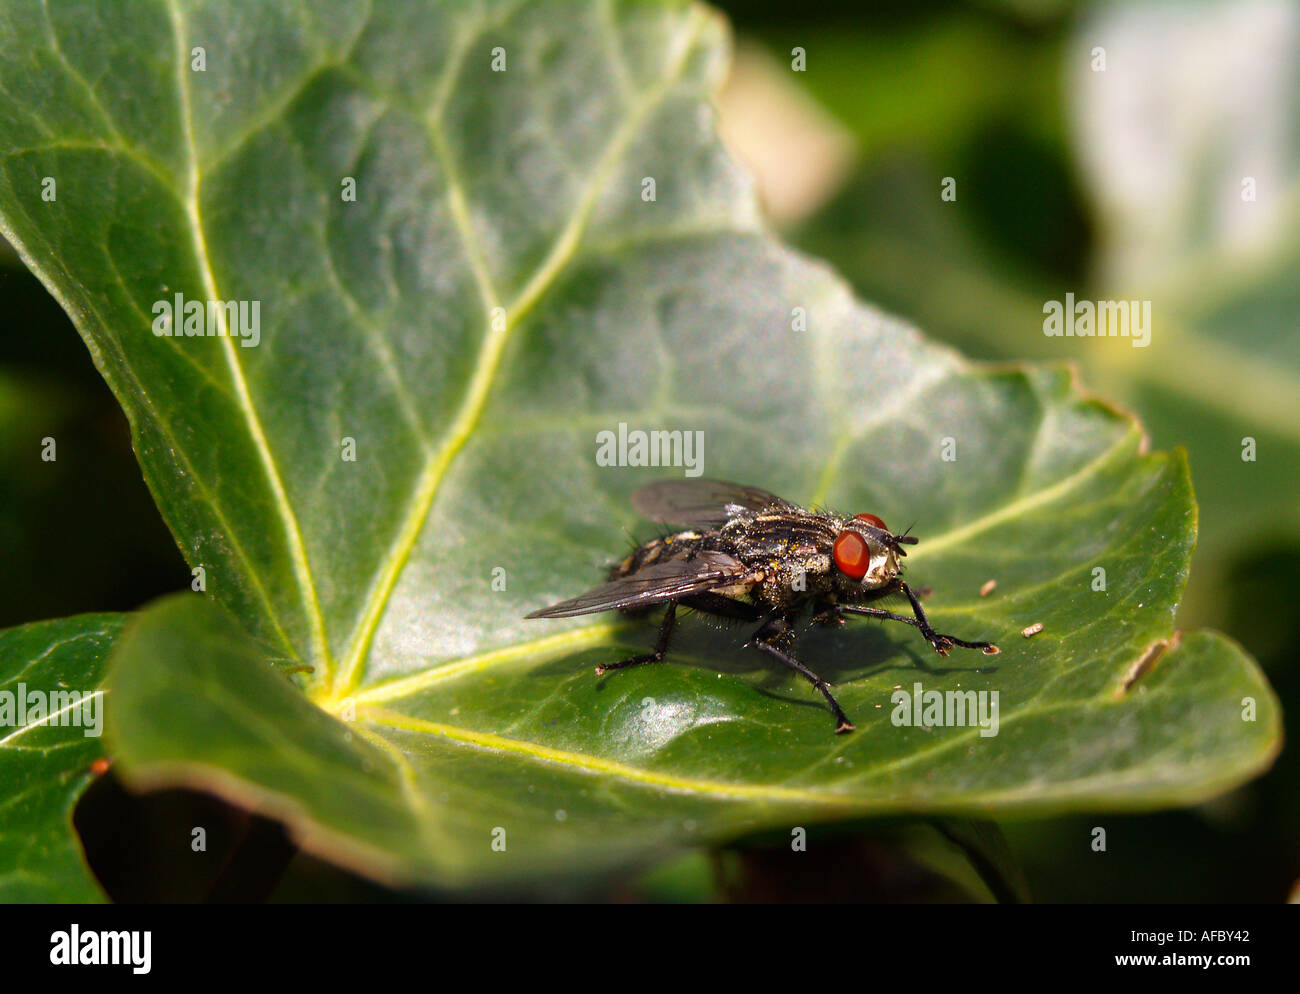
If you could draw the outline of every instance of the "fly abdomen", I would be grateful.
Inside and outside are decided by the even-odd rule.
[[[628,556],[611,567],[609,573],[609,579],[614,580],[634,574],[643,568],[673,558],[688,557],[700,548],[703,537],[698,531],[684,531],[652,540],[638,547]]]
[[[676,559],[688,559],[700,550],[705,536],[694,530],[676,533],[652,540],[643,544],[622,560],[612,565],[609,571],[609,580],[613,581],[635,575],[644,568]],[[645,615],[659,606],[657,602],[650,602],[643,606],[623,607],[622,613],[634,617]]]

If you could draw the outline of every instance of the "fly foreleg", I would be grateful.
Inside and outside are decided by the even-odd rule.
[[[770,655],[806,678],[828,701],[836,720],[835,733],[851,732],[855,728],[830,691],[828,683],[800,662],[793,654],[794,635],[788,619],[775,617],[765,622],[751,639],[750,643],[753,647]]]
[[[595,669],[595,673],[598,677],[611,670],[627,668],[645,664],[661,662],[666,654],[668,643],[675,624],[677,601],[673,600],[668,602],[666,611],[660,625],[654,652],[636,655],[615,663],[598,665]]]
[[[996,654],[1000,651],[994,643],[968,641],[949,635],[940,634],[932,628],[916,594],[906,583],[900,583],[899,587],[908,599],[914,612],[914,617],[908,617],[883,609],[852,605],[840,605],[839,610],[851,614],[898,621],[915,627],[940,655],[947,656],[954,646],[981,650],[986,654]]]
[[[846,621],[837,604],[831,601],[818,600],[814,604],[812,622],[827,627],[839,627],[844,625]]]

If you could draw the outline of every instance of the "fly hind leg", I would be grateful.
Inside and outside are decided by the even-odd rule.
[[[844,733],[854,730],[854,725],[848,718],[829,689],[829,684],[799,661],[793,654],[794,633],[787,619],[777,617],[769,620],[755,633],[750,643],[755,648],[766,653],[806,678],[827,699],[836,720],[835,733]]]
[[[600,676],[611,670],[627,668],[652,663],[661,662],[665,656],[669,640],[675,624],[677,600],[668,601],[667,608],[660,625],[655,648],[653,652],[635,655],[621,661],[610,664],[602,664],[595,667],[595,675]]]

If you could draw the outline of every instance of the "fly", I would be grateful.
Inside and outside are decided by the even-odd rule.
[[[560,618],[613,610],[635,615],[665,605],[654,651],[596,667],[596,675],[664,660],[679,604],[718,617],[761,623],[748,643],[805,677],[828,700],[839,734],[855,728],[831,692],[829,684],[801,662],[794,653],[796,618],[810,607],[813,621],[826,626],[843,625],[850,614],[902,622],[916,628],[940,655],[946,656],[954,646],[998,654],[997,645],[938,633],[931,627],[916,593],[902,578],[901,560],[917,537],[892,533],[878,516],[866,513],[848,517],[804,509],[760,489],[710,480],[671,480],[648,484],[632,494],[632,504],[643,516],[684,530],[647,542],[610,568],[608,582],[583,594],[528,614],[526,618]],[[893,593],[901,593],[911,605],[911,618],[869,604]]]

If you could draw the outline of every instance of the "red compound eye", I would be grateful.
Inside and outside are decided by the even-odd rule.
[[[855,515],[854,520],[862,521],[887,532],[889,530],[882,519],[875,515],[867,513]]]
[[[870,560],[870,551],[866,541],[858,532],[847,530],[840,533],[833,545],[833,559],[838,569],[847,576],[853,579],[861,579],[868,571]]]

